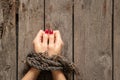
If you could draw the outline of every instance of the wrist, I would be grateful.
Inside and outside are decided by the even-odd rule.
[[[53,79],[56,80],[66,80],[66,79],[63,72],[60,70],[54,70],[52,71]]]
[[[40,70],[37,69],[33,67],[31,67],[31,70],[36,73],[40,73]]]
[[[53,75],[58,75],[63,72],[60,70],[54,70],[52,71],[51,71]]]

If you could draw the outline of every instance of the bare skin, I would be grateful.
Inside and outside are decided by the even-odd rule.
[[[37,35],[33,41],[33,46],[36,53],[48,51],[49,58],[50,57],[54,55],[59,55],[60,54],[64,43],[63,42],[61,38],[60,32],[57,30],[53,31],[53,33],[51,34],[46,33],[42,30],[40,30]],[[40,71],[34,68],[31,68],[22,79],[23,80],[36,80],[38,76],[40,73]],[[56,80],[66,80],[66,79],[62,71],[58,70],[54,70],[53,72],[52,70],[53,79]],[[49,43],[48,45],[48,41],[49,39]]]

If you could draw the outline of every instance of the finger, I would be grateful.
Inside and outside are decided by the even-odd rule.
[[[48,33],[47,35],[44,31],[43,38],[43,44],[47,46],[48,40]]]
[[[40,30],[37,34],[36,38],[35,36],[35,41],[38,42],[40,42],[41,44],[42,40],[42,39],[44,31],[42,30]]]
[[[55,32],[54,30],[55,38],[55,43],[59,43],[62,42],[61,35],[59,31],[60,30],[56,30]]]
[[[50,34],[49,35],[49,45],[54,44],[54,39],[55,41],[54,34],[54,33]]]

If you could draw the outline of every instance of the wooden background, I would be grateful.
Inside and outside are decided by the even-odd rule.
[[[45,29],[49,28],[56,29],[60,30],[62,37],[63,40],[65,44],[63,51],[65,56],[66,57],[71,61],[72,61],[76,64],[79,69],[80,73],[80,75],[77,79],[74,75],[74,74],[70,77],[72,80],[120,80],[120,25],[120,0],[18,0],[0,0],[0,80],[21,80],[25,73],[25,69],[27,71],[28,67],[23,63],[26,56],[28,52],[32,50],[32,41],[37,33],[40,29]],[[40,80],[50,80],[52,79],[51,74],[50,72],[42,72],[40,76]]]

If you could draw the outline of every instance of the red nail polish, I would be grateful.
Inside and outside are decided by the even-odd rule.
[[[48,28],[47,30],[46,28],[45,33],[48,34],[49,32]]]
[[[53,30],[50,30],[49,34],[53,34]]]

